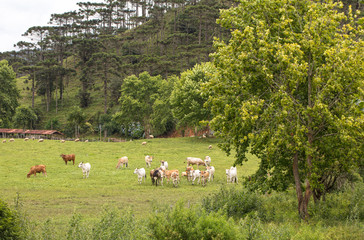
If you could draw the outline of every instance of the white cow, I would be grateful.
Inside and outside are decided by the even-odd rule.
[[[211,157],[207,156],[206,156],[204,160],[206,166],[210,166],[211,164]]]
[[[207,166],[207,170],[209,173],[209,177],[208,179],[209,183],[211,179],[213,181],[215,170],[216,169],[212,166]]]
[[[193,177],[192,183],[194,186],[194,182],[197,177],[198,179],[198,183],[200,183],[201,173],[201,171],[199,170],[194,170],[191,172],[191,176]]]
[[[229,182],[234,183],[232,182],[238,183],[237,171],[236,167],[231,167],[230,169],[226,169],[227,180],[228,184]]]
[[[78,166],[80,168],[82,168],[83,176],[83,178],[88,178],[90,171],[91,167],[90,163],[86,163],[80,162]]]
[[[144,181],[147,181],[145,180],[146,178],[146,172],[144,168],[140,168],[140,169],[136,168],[134,171],[134,174],[137,174],[138,178],[138,183],[141,184],[144,177]]]
[[[168,168],[168,162],[167,161],[163,161],[162,159],[161,163],[161,167],[164,166],[167,171]]]

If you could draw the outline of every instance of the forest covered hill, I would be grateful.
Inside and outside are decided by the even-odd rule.
[[[49,26],[32,26],[23,34],[33,41],[17,43],[18,51],[0,53],[0,59],[6,59],[17,74],[17,86],[20,92],[19,105],[22,112],[29,116],[26,120],[10,121],[1,127],[13,127],[39,129],[55,129],[65,132],[68,136],[98,134],[100,126],[104,131],[104,136],[112,135],[127,136],[133,131],[133,137],[141,137],[143,132],[159,135],[167,135],[182,126],[197,129],[204,126],[199,123],[209,121],[208,108],[203,114],[195,113],[196,117],[187,121],[177,117],[170,104],[170,96],[181,73],[201,63],[210,61],[209,53],[214,52],[213,43],[214,37],[227,42],[232,29],[222,27],[216,23],[221,9],[226,9],[237,4],[236,0],[162,0],[155,1],[145,0],[101,0],[94,2],[78,2],[79,9],[61,14],[52,14]],[[137,76],[146,71],[150,77],[160,76],[165,82],[165,87],[157,86],[165,91],[152,93],[150,88],[145,91],[151,95],[142,97],[152,99],[149,108],[159,108],[159,114],[155,110],[142,120],[142,117],[119,118],[116,122],[115,114],[124,106],[121,88],[125,79],[133,75]],[[359,0],[347,0],[339,11],[363,10],[363,3]],[[197,97],[194,109],[204,108],[203,103],[204,99]],[[195,77],[194,82],[202,81]],[[163,101],[164,106],[156,104]]]
[[[21,97],[19,101],[21,106],[30,106],[38,117],[24,127],[42,129],[49,128],[56,128],[71,135],[74,131],[71,125],[67,131],[69,114],[75,106],[79,106],[84,116],[82,127],[89,129],[80,131],[86,134],[97,133],[97,129],[100,124],[100,116],[104,114],[113,115],[119,108],[120,89],[124,79],[131,75],[138,75],[146,70],[151,76],[160,76],[165,79],[175,76],[199,63],[210,61],[209,55],[213,50],[212,44],[215,37],[225,40],[229,39],[230,31],[219,26],[216,22],[221,9],[230,7],[236,1],[219,1],[204,0],[200,1],[103,1],[96,4],[88,3],[78,3],[80,10],[61,14],[53,14],[51,20],[52,26],[38,27],[30,27],[25,35],[39,40],[35,43],[17,42],[20,51],[1,53],[0,59],[6,59],[16,72],[18,77],[17,84]],[[168,130],[173,130],[176,121],[172,121],[171,126]],[[121,132],[114,129],[108,132],[116,133]],[[16,124],[11,127],[23,127]]]

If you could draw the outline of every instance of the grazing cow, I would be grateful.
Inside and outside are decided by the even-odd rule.
[[[194,170],[192,166],[190,167],[186,167],[187,180],[190,181],[192,180],[192,171]]]
[[[186,158],[187,166],[187,167],[191,165],[197,165],[197,168],[199,168],[199,165],[205,165],[205,163],[202,159],[193,157],[188,157]]]
[[[232,182],[238,183],[237,171],[236,167],[231,167],[230,169],[226,169],[227,180],[228,184],[229,182],[234,183]]]
[[[198,179],[198,183],[200,183],[201,173],[201,171],[199,170],[193,170],[192,173],[193,181],[192,179],[192,183],[194,186],[194,182],[197,177]]]
[[[38,142],[43,142],[45,140],[43,139],[39,139]]]
[[[148,143],[146,142],[142,142],[142,145],[146,145]]]
[[[70,154],[66,155],[64,154],[59,155],[61,156],[67,166],[68,161],[73,161],[73,166],[75,163],[75,154]]]
[[[216,169],[212,166],[207,166],[207,171],[209,171],[209,177],[208,181],[210,182],[211,179],[213,181],[215,170]]]
[[[176,187],[177,187],[179,182],[180,182],[179,177],[179,176],[178,172],[172,172],[171,177],[173,182],[173,186]]]
[[[202,185],[203,186],[205,186],[208,179],[209,179],[210,173],[209,171],[201,171],[201,175],[202,181],[201,179]]]
[[[24,141],[28,141],[30,139],[28,138],[24,138]]]
[[[211,158],[212,157],[206,156],[204,160],[205,164],[205,166],[210,166],[211,164]]]
[[[163,186],[163,172],[160,170],[156,169],[153,173],[153,177],[154,181],[152,182],[155,182],[156,186],[158,186],[158,181],[159,181],[161,186]]]
[[[139,168],[141,169],[136,168],[134,171],[134,174],[137,174],[138,178],[138,183],[141,184],[144,177],[144,181],[146,181],[146,172],[144,168]]]
[[[27,178],[31,178],[30,177],[33,173],[35,177],[36,175],[36,173],[43,173],[44,176],[47,176],[46,170],[46,166],[44,165],[34,165],[36,166],[32,166],[28,174],[27,173]]]
[[[116,169],[120,169],[120,166],[123,167],[125,163],[125,167],[128,167],[128,158],[129,157],[125,156],[120,158],[119,157],[118,162],[116,166]]]
[[[78,166],[80,168],[82,168],[83,176],[83,178],[88,178],[89,176],[90,171],[91,167],[90,163],[86,163],[80,162]]]
[[[179,174],[179,171],[177,170],[162,170],[163,172],[163,178],[164,176],[167,180],[167,183],[169,183],[169,180],[174,172],[177,172],[175,173]]]
[[[148,155],[146,156],[145,157],[146,166],[148,167],[151,167],[151,163],[153,159],[153,156],[151,156]]]
[[[9,141],[10,142],[14,142],[15,141],[12,137]]]
[[[162,159],[161,163],[161,167],[164,166],[166,170],[167,168],[168,170],[168,162],[167,161],[163,161]]]

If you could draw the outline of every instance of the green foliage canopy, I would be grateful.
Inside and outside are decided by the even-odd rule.
[[[171,88],[166,80],[164,80],[159,76],[151,76],[148,72],[143,72],[137,77],[135,74],[124,79],[124,83],[121,87],[121,96],[119,99],[119,103],[121,104],[120,111],[114,115],[114,120],[124,126],[135,123],[140,123],[144,128],[145,136],[149,136],[152,131],[153,125],[153,118],[155,123],[157,118],[161,122],[165,122],[167,123],[170,118],[171,114],[170,110],[163,105],[168,103],[168,101],[163,101]],[[170,78],[171,81],[174,78]]]
[[[175,84],[170,99],[172,110],[174,116],[177,120],[179,126],[199,126],[201,121],[209,120],[210,114],[210,109],[203,106],[209,97],[202,92],[202,84],[207,82],[211,79],[212,74],[215,70],[213,64],[209,63],[205,63],[197,65],[192,69],[186,71],[182,73],[180,78]]]
[[[363,98],[364,88],[364,69],[363,19],[356,20],[356,15],[349,11],[347,15],[336,10],[342,5],[331,1],[286,0],[243,1],[236,7],[223,11],[218,22],[224,27],[233,29],[231,33],[232,39],[227,43],[215,41],[216,53],[212,54],[218,71],[206,87],[210,94],[209,104],[215,117],[211,122],[211,126],[226,140],[222,147],[228,154],[232,149],[236,150],[236,165],[246,161],[246,153],[249,149],[261,159],[260,168],[250,181],[259,189],[263,191],[270,189],[284,190],[294,181],[298,199],[300,216],[305,219],[308,215],[308,202],[313,193],[317,200],[327,191],[340,174],[348,172],[356,166],[364,151],[363,146],[364,118],[362,112],[358,111],[355,102]],[[306,192],[302,194],[302,186]]]
[[[15,73],[6,60],[2,60],[0,63],[0,126],[5,127],[10,127],[11,120],[15,112],[18,105],[18,101],[19,95],[16,85],[15,81],[16,75]]]
[[[14,120],[15,124],[23,128],[24,129],[28,127],[28,128],[32,128],[34,123],[38,118],[36,114],[31,107],[25,106],[19,106],[16,110],[15,117],[14,115]]]

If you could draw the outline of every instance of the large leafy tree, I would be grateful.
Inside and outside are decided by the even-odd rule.
[[[15,73],[6,60],[2,60],[0,63],[0,126],[5,127],[10,127],[11,120],[15,112],[18,105],[19,92],[17,90],[15,81],[16,75]]]
[[[298,201],[298,211],[301,218],[308,219],[308,204],[312,194],[317,201],[330,189],[339,176],[352,170],[363,156],[364,122],[363,112],[359,111],[356,102],[360,99],[364,99],[364,66],[363,19],[355,20],[356,16],[349,11],[347,15],[337,11],[342,4],[330,1],[291,0],[242,0],[238,6],[222,12],[219,22],[222,26],[232,29],[231,40],[227,43],[215,41],[216,51],[213,56],[217,71],[214,77],[207,86],[211,96],[209,100],[214,116],[211,125],[225,140],[222,147],[228,154],[233,148],[236,153],[236,165],[246,161],[246,154],[249,149],[261,159],[259,170],[251,179],[251,183],[264,192],[268,189],[284,190],[294,182]]]
[[[190,126],[195,127],[195,132],[202,121],[209,120],[210,116],[210,109],[203,106],[208,98],[206,94],[203,94],[201,85],[209,81],[212,75],[211,75],[215,70],[214,66],[210,63],[202,63],[204,64],[197,65],[192,69],[186,71],[182,73],[180,79],[176,81],[170,98],[172,109],[173,115],[177,120],[179,126]]]
[[[165,114],[165,108],[161,104],[161,100],[165,99],[163,91],[169,89],[166,82],[159,76],[150,76],[149,72],[144,72],[138,75],[140,76],[133,75],[125,78],[122,86],[121,87],[121,96],[118,102],[121,104],[120,111],[114,115],[114,120],[123,126],[127,126],[131,124],[139,123],[143,126],[145,135],[148,138],[153,128],[153,119],[161,116],[154,111],[160,111]],[[168,114],[164,115],[168,117]]]

